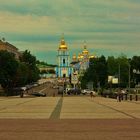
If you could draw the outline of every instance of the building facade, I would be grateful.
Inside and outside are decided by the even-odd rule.
[[[70,58],[68,48],[65,42],[64,38],[64,36],[61,40],[59,48],[58,47],[57,60],[58,61],[57,64],[58,66],[56,68],[56,76],[59,78],[68,78],[72,72],[72,69],[70,65]]]
[[[0,40],[0,50],[5,50],[9,52],[14,54],[16,59],[19,59],[20,54],[21,55],[17,48],[13,45],[7,42],[6,43],[4,39],[2,40]]]

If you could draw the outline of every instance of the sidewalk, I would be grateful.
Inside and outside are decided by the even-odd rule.
[[[140,106],[139,102],[125,102],[127,101],[119,102],[115,101],[117,100],[106,98],[96,97],[92,99],[86,96],[73,97],[48,97],[26,98],[9,97],[7,98],[0,98],[0,140],[46,140],[140,140]]]
[[[77,118],[86,119],[111,119],[134,118],[140,118],[140,104],[133,104],[130,102],[117,102],[116,100],[108,98],[96,97],[92,99],[89,97],[69,97],[71,98],[66,98],[64,99],[62,108],[61,113],[61,119],[67,118],[68,119],[73,118],[73,119]]]
[[[73,97],[47,97],[27,98],[18,98],[14,97],[8,98],[0,98],[0,118],[13,118],[44,119],[136,119],[140,118],[140,102],[130,102],[126,101],[118,102],[116,100],[108,98],[96,97],[92,99],[90,97],[86,96],[77,96]]]

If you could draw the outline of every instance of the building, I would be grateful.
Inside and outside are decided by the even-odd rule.
[[[82,52],[77,55],[79,56],[76,56],[76,54],[73,55],[71,65],[73,67],[74,71],[78,71],[79,74],[81,74],[85,72],[89,67],[89,64],[90,58],[94,58],[97,56],[93,55],[90,55],[89,50],[88,52],[87,47],[85,43],[84,48]]]
[[[37,66],[40,72],[40,77],[43,78],[55,78],[56,77],[55,70],[55,66],[51,65],[45,65],[37,64]]]
[[[3,40],[0,40],[0,50],[5,50],[9,52],[14,54],[16,59],[19,59],[20,54],[21,55],[17,48],[13,45],[7,42],[6,43],[4,38]]]
[[[70,65],[70,58],[68,48],[65,42],[64,37],[62,37],[59,48],[58,47],[57,59],[58,63],[57,61],[56,74],[56,76],[59,78],[68,78],[72,72],[72,69]]]

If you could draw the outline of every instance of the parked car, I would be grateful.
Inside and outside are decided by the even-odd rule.
[[[85,95],[89,94],[93,93],[93,94],[97,93],[95,91],[88,89],[84,89],[80,92],[83,92],[81,93]]]
[[[52,87],[54,88],[52,89],[58,89],[60,87],[56,85]]]
[[[44,93],[37,92],[33,92],[31,95],[39,97],[46,97],[46,94]]]
[[[73,88],[67,91],[68,96],[69,95],[72,94],[76,95],[81,94],[81,90],[77,88]]]

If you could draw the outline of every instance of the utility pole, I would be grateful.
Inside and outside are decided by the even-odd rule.
[[[130,70],[131,72],[131,65],[129,63],[129,94],[130,92],[131,84],[130,86],[131,75]]]
[[[118,84],[119,89],[120,87],[120,77],[121,79],[120,74],[120,63],[119,66],[119,70],[118,68],[119,75]]]

